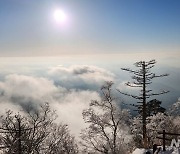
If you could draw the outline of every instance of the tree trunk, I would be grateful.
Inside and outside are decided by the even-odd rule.
[[[143,75],[143,111],[142,109],[143,113],[142,117],[143,119],[143,140],[144,148],[147,148],[148,144],[147,146],[147,140],[146,125],[146,78],[145,73],[146,75],[145,68],[145,64],[144,60],[142,65]]]

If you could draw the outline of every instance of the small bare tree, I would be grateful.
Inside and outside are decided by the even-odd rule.
[[[55,153],[63,154],[67,153],[68,154],[73,154],[77,153],[78,149],[74,139],[70,134],[67,125],[61,124],[57,125],[54,121],[57,116],[54,111],[50,110],[49,104],[46,104],[40,107],[40,109],[28,111],[22,114],[15,114],[11,111],[7,111],[5,115],[1,116],[1,120],[0,127],[1,133],[0,138],[3,149],[3,153],[8,154],[16,153],[17,154],[57,154]]]
[[[85,122],[89,124],[89,127],[83,130],[81,134],[82,141],[81,144],[82,144],[84,148],[84,152],[89,153],[97,153],[112,154],[127,153],[125,146],[125,142],[128,143],[125,138],[126,136],[122,136],[127,133],[124,128],[126,127],[126,123],[129,119],[129,112],[126,110],[120,110],[116,103],[115,98],[112,97],[112,93],[111,90],[113,82],[107,82],[102,88],[102,96],[101,101],[93,100],[90,104],[90,108],[83,111],[83,117],[85,121]]]
[[[155,66],[156,62],[155,60],[151,60],[147,62],[143,61],[136,62],[134,65],[138,68],[138,70],[134,70],[127,68],[122,68],[122,70],[129,72],[133,74],[132,79],[135,81],[131,82],[127,82],[126,85],[130,87],[140,88],[140,95],[134,95],[122,92],[123,91],[118,90],[120,93],[131,97],[136,99],[139,100],[138,105],[137,104],[133,104],[133,106],[137,107],[138,112],[141,113],[142,113],[143,134],[143,143],[145,148],[149,147],[148,146],[147,139],[146,127],[147,109],[147,105],[146,101],[152,96],[164,94],[168,92],[169,91],[163,91],[159,93],[153,93],[151,89],[148,89],[148,85],[150,85],[151,84],[153,79],[156,78],[168,76],[168,74],[156,75],[156,74],[151,72],[151,69]]]

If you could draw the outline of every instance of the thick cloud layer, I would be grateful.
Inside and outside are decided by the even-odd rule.
[[[0,99],[2,103],[3,101],[7,102],[10,102],[14,104],[27,105],[30,103],[38,104],[43,102],[50,101],[58,96],[63,92],[64,92],[64,89],[59,87],[58,89],[55,85],[54,85],[52,81],[49,80],[44,78],[40,78],[29,76],[13,74],[14,75],[9,75],[5,77],[5,81],[4,82],[0,82],[0,89],[1,95]]]
[[[115,77],[116,76],[112,73],[106,70],[105,69],[90,65],[73,65],[69,67],[59,66],[51,68],[48,73],[49,73],[50,77],[54,79],[56,82],[56,84],[58,84],[64,87],[68,88],[83,89],[87,89],[96,90],[106,81],[113,81]]]
[[[89,104],[92,99],[99,99],[99,90],[105,81],[114,81],[116,85],[114,85],[114,89],[118,88],[124,92],[127,92],[135,94],[137,93],[137,89],[131,89],[124,85],[125,80],[127,81],[130,79],[119,80],[121,76],[116,76],[111,72],[99,67],[90,65],[73,65],[68,67],[61,66],[53,67],[49,69],[42,69],[41,73],[36,74],[32,73],[24,75],[17,75],[19,74],[18,70],[16,74],[5,75],[1,74],[2,77],[0,83],[0,112],[2,113],[9,109],[17,112],[28,107],[35,108],[40,104],[44,104],[45,102],[49,102],[52,108],[56,110],[59,116],[58,121],[62,121],[70,126],[72,132],[78,135],[80,129],[85,126],[84,122],[82,118],[82,110],[88,107]],[[121,95],[115,90],[113,94],[115,94],[115,97],[123,99],[124,103],[135,103],[136,100]],[[174,103],[177,98],[176,96],[174,102],[171,97],[170,98],[168,94],[163,96],[164,100],[157,98],[157,99],[162,100],[162,104],[169,99],[171,100],[167,102]],[[161,89],[158,82],[157,87],[153,87],[152,89]],[[172,91],[168,86],[166,89]],[[165,85],[160,86],[165,88]]]
[[[25,109],[29,107],[33,108],[43,104],[46,102],[49,102],[50,106],[57,111],[58,116],[59,116],[57,120],[58,122],[62,121],[68,124],[74,134],[78,134],[85,124],[84,123],[82,117],[82,110],[88,107],[88,105],[92,99],[99,99],[99,96],[97,92],[85,90],[84,91],[76,90],[67,90],[64,88],[55,85],[54,82],[45,78],[41,78],[29,76],[13,74],[5,77],[5,80],[0,82],[0,95],[1,93],[0,102],[1,107],[0,112],[2,113],[10,109],[15,112],[19,112],[20,110]]]
[[[79,135],[80,131],[80,129],[85,128],[85,124],[83,119],[82,116],[82,110],[88,108],[89,104],[93,98],[94,99],[100,100],[99,95],[97,92],[91,91],[71,91],[67,93],[66,94],[63,98],[62,98],[60,103],[58,102],[52,104],[52,107],[57,110],[59,117],[58,121],[59,120],[63,121],[64,123],[68,123],[73,133],[74,133],[77,135]]]

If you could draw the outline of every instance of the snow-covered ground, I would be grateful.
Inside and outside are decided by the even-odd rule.
[[[180,154],[180,147],[179,149],[177,148],[173,148],[169,147],[170,148],[167,148],[165,152],[163,151],[161,151],[157,154]],[[146,151],[146,149],[138,149],[138,148],[134,150],[132,154],[146,154],[147,149]],[[152,154],[152,150],[149,150],[151,152]]]
[[[134,150],[132,154],[143,154],[147,151],[144,149],[137,149],[139,148],[135,149],[135,152]]]

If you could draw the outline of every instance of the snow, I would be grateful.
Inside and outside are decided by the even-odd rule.
[[[180,154],[180,149],[176,148],[167,148],[168,149],[164,152],[162,151],[158,154]]]
[[[179,149],[177,148],[173,148],[169,147],[169,149],[168,147],[166,151],[161,151],[157,154],[180,154],[180,147]],[[139,148],[135,149],[132,153],[133,154],[146,154],[146,151],[149,151],[149,150],[144,149],[140,149]],[[150,150],[151,151],[152,154],[152,150]]]
[[[132,154],[143,154],[147,151],[144,149],[137,149],[139,148],[135,149],[135,152],[134,150]]]

